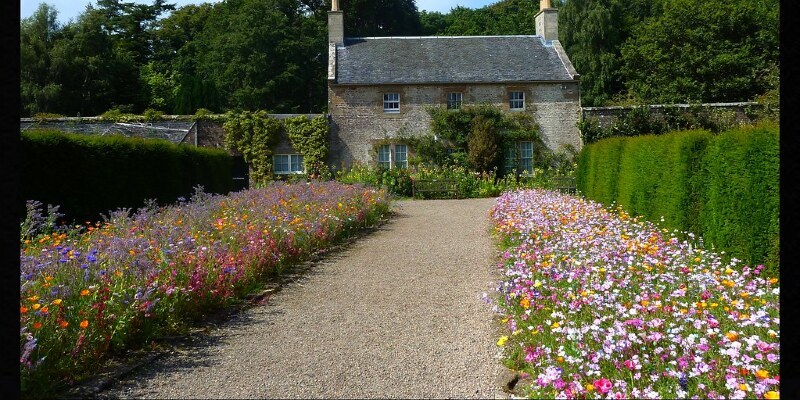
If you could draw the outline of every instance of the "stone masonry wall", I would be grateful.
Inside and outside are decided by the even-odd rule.
[[[751,123],[754,119],[753,114],[760,106],[757,102],[739,102],[737,103],[708,103],[696,105],[683,104],[663,105],[650,105],[649,107],[653,116],[657,118],[663,118],[663,110],[666,108],[673,108],[685,113],[692,112],[707,113],[714,109],[730,115],[736,123],[741,124]],[[595,119],[602,128],[608,128],[618,121],[623,116],[636,107],[632,106],[610,106],[608,107],[584,107],[582,110],[582,119]]]
[[[509,110],[508,91],[525,91],[525,108],[522,112],[531,113],[540,127],[543,140],[547,147],[557,151],[562,144],[569,144],[580,150],[581,142],[577,124],[580,117],[580,109],[577,82],[571,83],[537,83],[513,85],[491,84],[456,85],[395,85],[373,86],[349,86],[329,85],[329,102],[328,107],[331,118],[330,151],[329,164],[335,168],[347,168],[354,162],[375,163],[373,145],[380,140],[390,138],[420,136],[429,132],[430,117],[426,109],[430,106],[446,106],[447,92],[463,92],[463,105],[487,103],[497,106],[507,112],[519,112]],[[400,113],[384,113],[383,108],[383,93],[400,93]]]

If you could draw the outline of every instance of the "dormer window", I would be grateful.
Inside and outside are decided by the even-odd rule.
[[[509,108],[512,110],[524,110],[524,92],[520,91],[509,91]]]
[[[385,93],[383,96],[383,108],[384,112],[389,113],[399,113],[400,109],[400,100],[399,93]]]
[[[447,95],[447,109],[452,110],[457,110],[461,108],[462,100],[462,92],[449,92]]]

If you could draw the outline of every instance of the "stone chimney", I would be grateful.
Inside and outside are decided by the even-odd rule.
[[[339,7],[339,0],[332,0],[332,4],[331,11],[328,12],[328,21],[329,43],[337,44],[343,44],[344,35],[343,14]]]
[[[535,18],[536,34],[542,37],[546,41],[558,40],[558,20],[557,9],[553,8],[550,0],[540,0],[540,11],[536,14]]]

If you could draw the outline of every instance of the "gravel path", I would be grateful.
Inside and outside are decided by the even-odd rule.
[[[388,398],[495,398],[495,381],[502,368],[497,358],[491,309],[479,299],[493,284],[493,246],[488,234],[488,211],[494,199],[403,201],[395,203],[396,216],[378,230],[323,260],[300,278],[269,298],[266,304],[247,309],[204,336],[200,342],[149,364],[102,393],[103,397],[164,398]]]

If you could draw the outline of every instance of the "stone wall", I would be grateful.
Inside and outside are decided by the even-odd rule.
[[[753,113],[761,107],[758,103],[752,102],[740,102],[736,103],[707,103],[694,105],[686,104],[660,105],[652,105],[648,106],[652,114],[656,118],[663,118],[664,109],[675,109],[685,113],[695,112],[704,113],[721,112],[731,117],[736,123],[741,124],[753,123],[754,119]],[[600,126],[604,128],[608,128],[618,121],[620,117],[625,115],[638,106],[612,106],[608,107],[586,107],[582,108],[582,119],[592,118],[598,121]]]
[[[357,86],[329,85],[329,101],[328,106],[331,119],[330,148],[329,164],[335,168],[347,168],[354,162],[375,163],[373,145],[383,139],[417,136],[428,133],[430,120],[427,108],[431,106],[445,106],[447,92],[463,92],[463,105],[487,103],[498,107],[507,112],[518,112],[509,110],[508,91],[525,91],[525,108],[522,112],[530,113],[540,126],[543,141],[550,149],[557,150],[563,144],[569,144],[580,150],[581,144],[577,123],[580,117],[580,109],[577,82],[571,83],[538,83],[511,85],[493,84],[451,85],[405,85]],[[400,93],[400,113],[383,112],[383,93]]]

